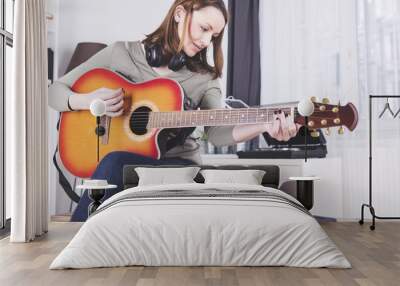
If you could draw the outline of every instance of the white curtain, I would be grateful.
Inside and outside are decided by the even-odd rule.
[[[262,104],[277,102],[295,101],[314,96],[320,98],[327,97],[334,103],[345,104],[352,101],[357,107],[359,112],[359,124],[354,132],[345,131],[345,135],[341,136],[333,129],[330,136],[326,136],[328,143],[328,158],[339,159],[341,168],[340,189],[326,197],[338,197],[342,211],[340,215],[341,219],[359,219],[361,203],[368,203],[368,94],[400,94],[400,1],[396,0],[274,0],[262,0],[260,4],[262,79]],[[385,101],[376,101],[374,107],[374,129],[378,132],[373,134],[376,146],[374,154],[374,202],[378,216],[400,215],[400,193],[396,187],[400,185],[400,126],[400,117],[395,120],[388,118],[378,120],[379,111],[383,109]],[[392,108],[396,111],[400,108],[400,100],[390,100]]]
[[[10,97],[6,99],[8,108],[6,112],[6,131],[7,141],[6,145],[7,185],[11,190],[11,242],[28,242],[48,231],[48,202],[47,195],[48,191],[47,120],[47,47],[45,13],[45,0],[21,0],[15,2],[14,43],[13,53],[14,51],[13,91]]]
[[[368,115],[367,104],[368,95],[400,95],[400,0],[357,0],[357,15],[359,52],[359,80],[360,98],[364,98],[363,103],[363,114]],[[400,112],[395,119],[388,111],[379,119],[387,101],[395,114],[400,108],[400,98],[396,99],[374,99],[372,103],[372,110],[371,114],[372,122],[372,158],[373,174],[372,178],[373,194],[373,205],[378,216],[400,216],[400,194],[399,190],[400,180]],[[363,201],[368,202],[366,195]]]

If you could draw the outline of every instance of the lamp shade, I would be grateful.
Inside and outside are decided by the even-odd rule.
[[[67,73],[79,65],[87,60],[95,54],[106,47],[107,47],[107,45],[102,43],[88,42],[80,42],[82,43],[78,43],[73,54],[65,73]]]
[[[106,105],[104,101],[100,99],[96,99],[92,101],[90,105],[90,111],[92,115],[98,117],[102,116],[106,114]]]

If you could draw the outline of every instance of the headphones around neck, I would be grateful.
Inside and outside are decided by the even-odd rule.
[[[168,68],[174,71],[178,71],[179,70],[184,66],[186,65],[186,54],[182,51],[176,54],[175,54],[170,58],[166,57],[163,53],[161,47],[161,45],[157,44],[156,44],[149,46],[145,45],[145,51],[146,59],[149,65],[153,67],[159,67],[164,65],[168,65]]]

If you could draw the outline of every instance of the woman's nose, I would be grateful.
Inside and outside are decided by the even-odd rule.
[[[207,36],[205,36],[201,39],[201,43],[203,49],[204,48],[208,47],[211,42],[211,36],[205,35]]]

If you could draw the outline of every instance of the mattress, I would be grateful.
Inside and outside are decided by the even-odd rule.
[[[276,189],[255,185],[225,184],[194,184],[140,186],[124,190],[105,201],[98,209],[82,226],[75,236],[50,265],[50,269],[112,267],[137,265],[152,266],[277,266],[351,268],[350,264],[343,254],[330,239],[312,215],[294,198]]]

